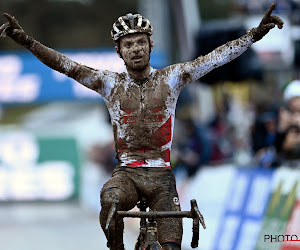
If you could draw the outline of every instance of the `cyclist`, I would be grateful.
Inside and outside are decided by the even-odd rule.
[[[153,48],[153,42],[150,38],[153,30],[148,19],[138,14],[121,16],[113,25],[111,36],[116,45],[115,47],[118,54],[123,60],[126,66],[126,72],[116,73],[105,70],[98,70],[76,63],[60,53],[43,45],[25,33],[15,18],[7,14],[3,14],[9,21],[0,27],[1,38],[9,37],[32,52],[38,59],[51,68],[67,75],[87,87],[99,93],[103,98],[109,111],[113,128],[118,164],[114,170],[111,178],[103,187],[101,191],[101,203],[100,222],[108,240],[108,247],[115,250],[124,249],[123,240],[123,222],[115,221],[108,230],[105,230],[105,222],[113,199],[119,199],[118,210],[128,210],[133,208],[141,197],[146,197],[149,207],[153,210],[160,210],[177,211],[181,209],[176,189],[175,178],[170,165],[170,151],[172,141],[176,102],[180,91],[188,84],[193,82],[212,70],[227,63],[236,58],[244,52],[255,42],[259,40],[277,25],[279,29],[283,27],[283,21],[278,17],[270,15],[275,8],[273,3],[266,13],[258,27],[249,30],[245,35],[218,48],[206,55],[189,62],[175,64],[160,70],[156,70],[150,66],[150,54]],[[172,218],[158,219],[158,237],[163,249],[180,249],[182,234],[182,223],[181,219]]]

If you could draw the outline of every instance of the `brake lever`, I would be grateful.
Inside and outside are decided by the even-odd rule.
[[[195,199],[194,199],[192,200],[191,201],[191,206],[193,211],[196,215],[200,222],[203,228],[206,229],[206,224],[205,226],[204,218],[201,213],[197,205],[197,203]]]
[[[105,230],[108,230],[111,222],[114,217],[115,217],[117,210],[117,206],[119,202],[118,200],[114,199],[111,207],[109,211],[105,226]]]

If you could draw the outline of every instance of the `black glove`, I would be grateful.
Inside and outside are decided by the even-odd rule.
[[[2,15],[8,19],[8,22],[4,23],[0,28],[0,37],[4,39],[5,38],[8,36],[12,38],[14,41],[23,46],[28,47],[32,44],[33,40],[34,39],[30,37],[26,35],[26,34],[20,25],[19,25],[17,20],[13,17],[6,13],[5,13]]]
[[[273,28],[277,25],[278,28],[280,29],[284,28],[283,27],[284,22],[277,16],[271,16],[271,14],[276,7],[276,5],[274,2],[269,8],[265,14],[263,18],[258,27],[251,29],[250,32],[252,33],[253,37],[253,41],[255,42],[261,39]]]

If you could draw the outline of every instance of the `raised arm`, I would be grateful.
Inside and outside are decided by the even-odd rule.
[[[242,54],[255,42],[263,38],[269,31],[277,25],[280,30],[283,26],[283,21],[279,17],[275,16],[271,16],[272,11],[275,9],[276,5],[274,2],[267,11],[264,16],[258,27],[254,28],[250,30],[243,36],[235,40],[229,42],[217,48],[205,56],[201,56],[190,62],[183,63],[177,64],[170,66],[169,70],[176,76],[177,81],[174,81],[171,83],[173,88],[180,90],[187,84],[195,81],[200,78],[214,69],[223,65],[233,60]]]
[[[4,12],[3,16],[7,18],[8,22],[4,23],[0,28],[0,37],[3,38],[10,37],[17,43],[23,46],[33,53],[39,60],[49,67],[70,77],[89,88],[99,92],[102,96],[106,96],[108,93],[110,88],[109,83],[107,80],[113,73],[108,71],[102,70],[96,70],[92,68],[80,64],[70,59],[61,53],[50,48],[42,44],[26,34],[15,18]]]

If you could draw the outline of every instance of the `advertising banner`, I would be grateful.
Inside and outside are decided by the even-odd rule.
[[[215,238],[215,245],[214,249],[240,249],[247,250],[254,249],[259,232],[260,232],[261,224],[269,198],[271,187],[271,183],[274,171],[270,169],[245,169],[241,168],[237,169],[235,177],[232,181],[223,218],[219,223],[219,230]]]
[[[280,249],[281,243],[285,240],[290,240],[289,237],[284,234],[286,226],[290,217],[292,209],[293,209],[295,202],[298,183],[296,182],[293,187],[288,194],[282,194],[282,189],[283,181],[281,181],[273,194],[271,199],[268,205],[268,207],[260,234],[257,244],[256,248],[257,250],[270,249]]]
[[[287,231],[286,229],[285,235],[290,235],[290,238],[297,239],[299,240],[283,242],[281,250],[300,250],[300,202],[299,198],[295,205],[290,219],[287,226]]]
[[[62,137],[40,137],[24,132],[12,132],[5,134],[0,134],[0,201],[35,201],[39,200],[48,201],[61,201],[77,197],[79,189],[79,156],[76,142],[74,138]]]

